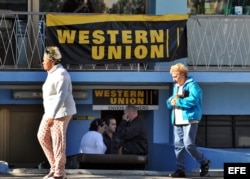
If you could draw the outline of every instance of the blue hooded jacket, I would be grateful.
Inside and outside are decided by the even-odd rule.
[[[191,122],[192,120],[196,120],[200,121],[202,117],[202,91],[198,84],[194,80],[192,77],[188,77],[183,86],[183,95],[177,98],[176,103],[176,107],[181,108],[183,113],[183,118],[184,120],[188,120]],[[173,125],[174,123],[174,109],[170,102],[174,98],[176,98],[177,94],[177,90],[178,84],[175,84],[173,88],[173,94],[170,98],[166,100],[167,107],[172,110],[171,117],[171,121]]]

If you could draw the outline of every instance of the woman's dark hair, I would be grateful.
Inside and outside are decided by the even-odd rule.
[[[100,118],[97,118],[93,120],[90,125],[89,130],[90,131],[97,131],[98,130],[98,126],[102,126],[105,125],[105,121],[104,120]]]

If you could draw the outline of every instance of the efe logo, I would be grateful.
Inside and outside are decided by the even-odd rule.
[[[239,178],[240,179],[247,179],[245,178],[249,179],[250,177],[250,163],[224,163],[224,179],[235,177]]]

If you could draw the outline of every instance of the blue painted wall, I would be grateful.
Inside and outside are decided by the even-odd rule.
[[[155,111],[154,111],[152,120],[153,122],[153,143],[168,143],[172,141],[171,129],[172,129],[170,124],[169,115],[170,115],[165,102],[169,95],[169,90],[160,90],[159,93],[159,110]]]
[[[0,104],[42,104],[42,99],[31,99],[33,100],[27,99],[26,100],[20,99],[13,99],[13,94],[11,90],[7,89],[0,89]]]
[[[159,84],[170,85],[170,90],[160,90],[159,95],[159,110],[153,111],[145,111],[144,115],[149,134],[149,140],[150,144],[149,149],[149,163],[146,169],[162,171],[168,171],[175,170],[175,157],[172,142],[173,144],[172,126],[169,119],[169,112],[165,105],[165,101],[171,93],[171,87],[172,79],[168,71],[162,72],[158,71],[154,72],[145,72],[141,71],[139,72],[70,72],[73,83],[84,84],[95,83],[99,85],[104,85],[108,83],[113,85],[118,83],[124,85],[133,83],[137,85],[141,83],[150,85]],[[249,93],[250,85],[250,73],[246,72],[192,72],[190,73],[201,86],[203,90],[203,114],[250,114],[249,105],[250,97]],[[0,71],[0,85],[9,84],[42,84],[47,76],[46,72],[42,71],[29,72],[25,71],[14,72],[12,71]],[[222,168],[225,161],[249,161],[248,151],[232,151],[213,149],[200,148],[212,161],[212,168]],[[185,14],[187,10],[187,0],[149,0],[149,13],[158,15],[163,14]],[[71,120],[67,133],[67,156],[78,152],[81,138],[84,133],[88,131],[90,120]],[[76,100],[77,104],[78,115],[99,117],[101,112],[92,110],[92,99],[91,97],[92,91],[88,89],[89,98],[85,100]],[[4,89],[0,89],[0,104],[42,104],[42,100],[13,100],[11,90]],[[187,165],[187,170],[190,171],[200,166],[188,155],[186,159]],[[161,66],[162,69],[167,69],[171,63],[167,63]]]
[[[225,83],[214,83],[210,84],[201,84],[201,86],[203,90],[203,114],[224,115],[231,115],[235,114],[240,115],[248,115],[250,114],[249,105],[250,97],[249,93],[250,85],[249,83],[241,84],[233,83],[229,84]]]

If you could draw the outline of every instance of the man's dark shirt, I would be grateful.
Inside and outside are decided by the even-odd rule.
[[[107,148],[106,152],[104,153],[107,154],[118,154],[118,151],[120,146],[121,140],[120,140],[118,135],[115,131],[115,134],[114,132],[112,138],[110,138],[104,131],[103,138],[104,142]]]
[[[128,122],[124,120],[121,121],[117,129],[117,133],[118,133],[122,141],[122,143],[123,151],[122,149],[123,154],[130,154],[143,155],[147,155],[148,153],[148,142],[147,131],[145,127],[144,122],[143,120],[137,117],[133,121],[129,122]]]

